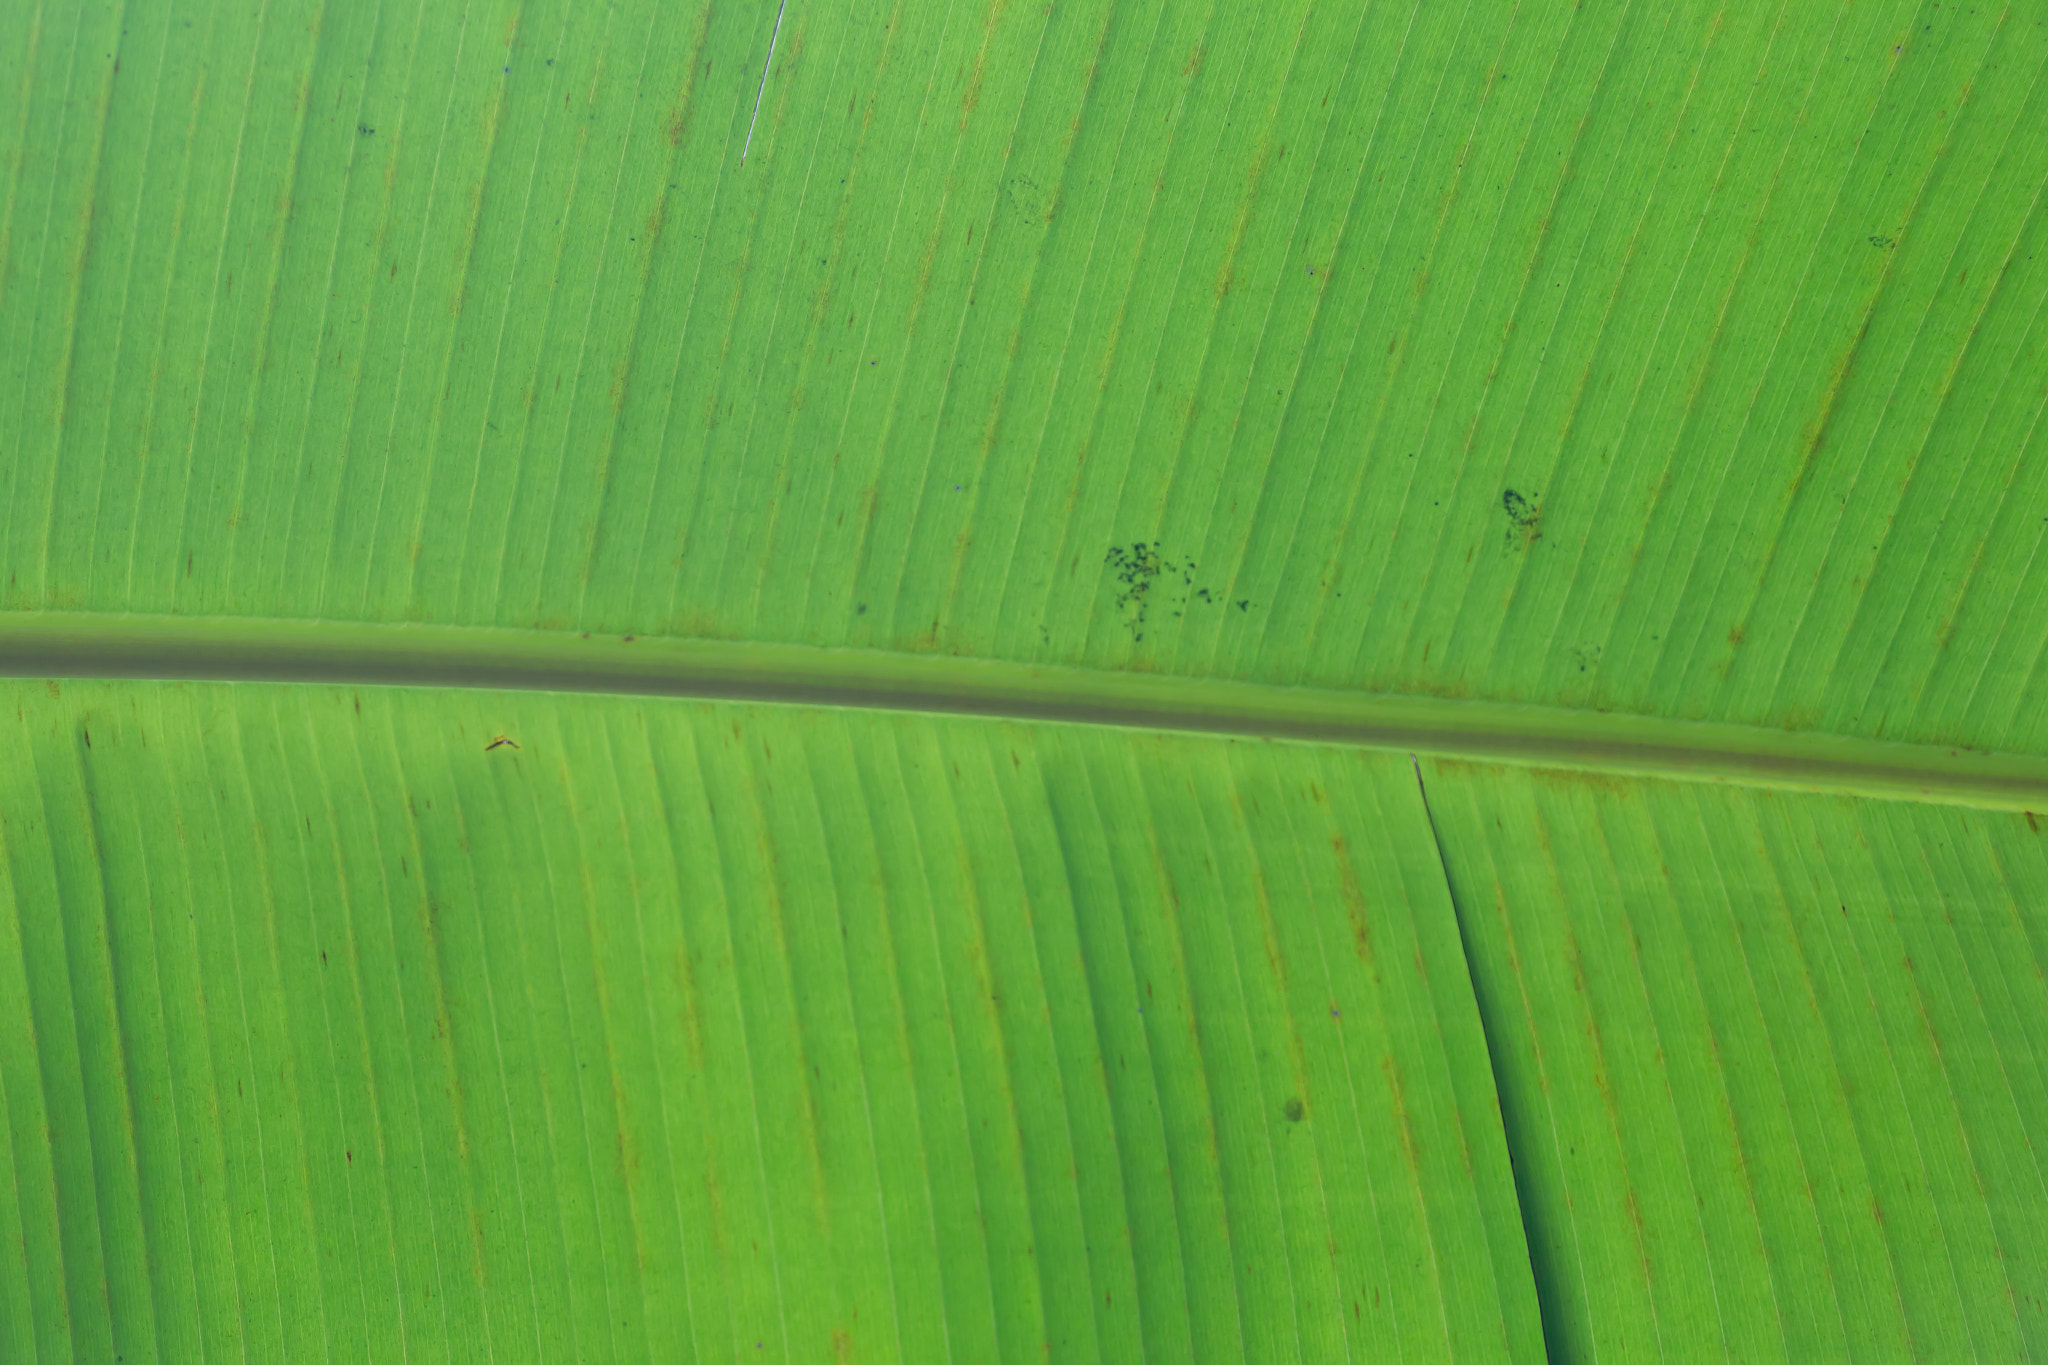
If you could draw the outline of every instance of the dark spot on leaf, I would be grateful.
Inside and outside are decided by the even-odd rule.
[[[1511,551],[1519,539],[1525,546],[1540,538],[1541,511],[1532,498],[1513,488],[1506,488],[1502,495],[1502,506],[1510,522],[1506,535],[1506,547]]]
[[[1299,1123],[1305,1118],[1305,1105],[1299,1097],[1291,1097],[1285,1103],[1283,1111],[1288,1121]]]
[[[1135,640],[1141,640],[1161,579],[1169,575],[1179,578],[1182,589],[1193,588],[1192,572],[1198,567],[1194,562],[1176,563],[1160,553],[1159,541],[1110,546],[1103,561],[1115,569],[1118,586],[1117,603]],[[1181,616],[1192,597],[1184,596],[1171,604],[1176,616]],[[1193,594],[1205,601],[1214,600],[1207,589],[1199,589]]]

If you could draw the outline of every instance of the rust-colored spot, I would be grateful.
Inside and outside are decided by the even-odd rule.
[[[2035,814],[2027,810],[2024,814],[2030,830],[2039,833],[2039,826]]]
[[[1590,789],[1618,796],[1625,796],[1631,791],[1634,780],[1590,770],[1585,771],[1533,768],[1527,773],[1532,786],[1551,787],[1570,792],[1576,792]]]
[[[1347,917],[1354,939],[1354,951],[1360,961],[1370,967],[1375,964],[1365,898],[1354,868],[1349,858],[1347,841],[1339,834],[1331,837],[1331,846],[1340,876],[1340,892],[1345,904]]]
[[[1737,625],[1728,632],[1727,639],[1731,646],[1739,646],[1743,643],[1744,635],[1744,629],[1743,625]]]
[[[1800,467],[1789,484],[1788,492],[1796,493],[1805,483],[1819,454],[1825,446],[1833,419],[1838,409],[1838,402],[1859,351],[1871,327],[1875,309],[1874,301],[1865,310],[1856,336],[1836,361],[1820,411],[1803,433],[1803,457]]]
[[[962,100],[958,128],[965,130],[977,107],[983,88],[987,50],[985,45],[981,53],[977,55],[975,66]]]

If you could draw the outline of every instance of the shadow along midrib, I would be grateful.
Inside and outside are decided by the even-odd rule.
[[[834,706],[1113,726],[1397,750],[1450,758],[1936,802],[2006,810],[2048,810],[2048,759],[1805,732],[1511,703],[1466,701],[848,648],[495,628],[55,612],[0,614],[0,675],[37,678],[273,682],[542,690]]]

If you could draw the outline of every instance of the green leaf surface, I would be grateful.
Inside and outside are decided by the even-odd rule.
[[[2048,1345],[2048,1185],[2037,1138],[2048,1126],[2048,984],[2040,965],[2048,955],[2048,867],[2035,817],[1634,780],[1593,780],[1445,760],[1427,765],[1427,787],[1495,1061],[1547,1332],[1560,1358],[2030,1359]]]
[[[0,5],[0,671],[15,730],[0,754],[1,1359],[874,1359],[2024,1358],[2043,1342],[2044,962],[2033,812],[2047,810],[2048,401],[2048,18],[2019,3],[1519,4],[712,0],[8,0]]]
[[[1405,756],[916,716],[504,694],[233,685],[68,684],[9,688],[25,743],[0,759],[6,792],[4,1093],[16,1196],[1,1295],[15,1340],[51,1354],[207,1357],[714,1359],[763,1349],[769,1359],[1536,1359],[1541,1338],[1485,1046],[1419,791]]]

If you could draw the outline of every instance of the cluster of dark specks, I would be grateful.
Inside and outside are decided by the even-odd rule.
[[[1105,562],[1114,568],[1119,586],[1116,606],[1125,613],[1135,640],[1142,640],[1156,580],[1173,568],[1158,552],[1159,541],[1137,542],[1128,547],[1113,545],[1107,550]],[[1180,569],[1185,581],[1186,569]]]
[[[1541,538],[1540,522],[1542,513],[1532,497],[1507,487],[1502,494],[1502,506],[1509,520],[1506,536],[1506,548],[1511,551],[1520,543],[1525,546]]]
[[[1110,546],[1104,561],[1115,569],[1119,589],[1116,601],[1135,640],[1142,641],[1158,583],[1166,580],[1170,592],[1172,579],[1178,577],[1182,595],[1171,604],[1173,617],[1183,617],[1190,602],[1198,601],[1207,605],[1234,605],[1241,611],[1248,611],[1250,601],[1244,598],[1232,603],[1207,587],[1194,587],[1192,575],[1198,566],[1194,562],[1176,563],[1160,553],[1160,541]]]

